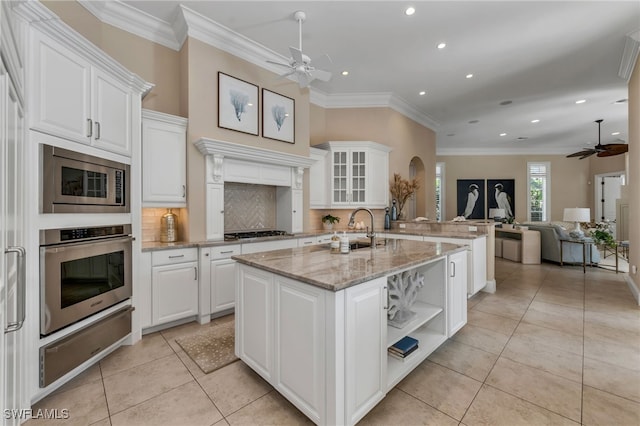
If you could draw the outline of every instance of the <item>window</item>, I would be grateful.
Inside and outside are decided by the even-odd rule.
[[[540,163],[528,162],[528,220],[533,222],[544,221],[548,221],[550,216],[550,162],[538,162]]]
[[[445,192],[444,187],[444,173],[445,163],[436,163],[436,176],[435,180],[436,204],[436,220],[439,222],[444,220],[444,196]]]

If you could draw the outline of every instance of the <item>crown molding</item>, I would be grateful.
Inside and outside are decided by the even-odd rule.
[[[627,35],[618,75],[628,82],[634,69],[640,50],[640,30],[639,30]]]
[[[174,50],[180,50],[183,40],[177,39],[176,34],[172,25],[166,22],[126,4],[119,1],[104,1],[100,2],[91,0],[77,0],[81,5],[101,21],[108,24]]]
[[[142,109],[142,119],[150,119],[173,125],[182,126],[186,128],[188,124],[188,119],[183,117],[168,114],[152,110]]]
[[[538,148],[526,147],[504,148],[500,147],[486,148],[448,148],[436,147],[436,156],[498,156],[529,155],[567,155],[571,153],[566,147],[562,148],[554,148],[542,147]]]

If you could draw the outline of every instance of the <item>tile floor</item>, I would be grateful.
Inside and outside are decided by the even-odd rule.
[[[621,274],[594,268],[583,274],[581,267],[561,267],[549,264],[525,266],[497,258],[496,265],[497,292],[492,295],[481,293],[469,301],[467,325],[435,352],[394,389],[359,423],[383,425],[541,425],[545,424],[640,425],[640,312]],[[264,424],[277,425],[310,423],[302,414],[240,361],[205,376],[174,341],[177,336],[194,333],[232,319],[226,316],[204,326],[192,323],[145,336],[140,343],[131,347],[123,347],[32,408],[68,409],[71,416],[64,425],[207,425]],[[26,425],[45,422],[32,420]]]

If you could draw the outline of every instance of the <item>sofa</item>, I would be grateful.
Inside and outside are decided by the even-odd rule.
[[[575,226],[572,224],[552,222],[536,222],[534,223],[526,223],[522,225],[527,227],[531,230],[535,230],[540,232],[541,242],[541,256],[542,260],[560,263],[560,238],[570,239],[569,232]],[[562,259],[563,263],[582,264],[583,256],[583,246],[579,244],[564,243],[562,249],[563,254]],[[598,264],[601,258],[599,250],[595,244],[591,244],[591,263]],[[587,256],[589,256],[589,248],[587,248]],[[589,263],[589,258],[586,262]]]

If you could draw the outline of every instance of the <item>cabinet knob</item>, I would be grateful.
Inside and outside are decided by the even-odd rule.
[[[224,210],[222,210],[221,209],[220,214],[224,214]]]

